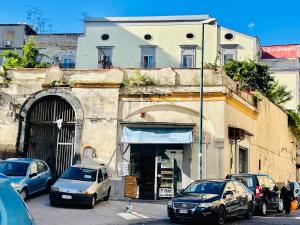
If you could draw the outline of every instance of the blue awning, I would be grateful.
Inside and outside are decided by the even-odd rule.
[[[130,128],[124,127],[123,130],[121,141],[122,143],[141,144],[188,144],[192,143],[193,140],[192,135],[192,129],[188,128]]]

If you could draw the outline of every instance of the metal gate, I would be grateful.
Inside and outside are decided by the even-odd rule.
[[[42,159],[48,164],[52,171],[52,175],[56,178],[62,174],[64,170],[72,164],[74,153],[75,122],[75,113],[71,105],[65,100],[56,96],[49,96],[51,97],[46,97],[40,100],[33,105],[28,114],[28,123],[26,129],[25,149],[28,157]]]

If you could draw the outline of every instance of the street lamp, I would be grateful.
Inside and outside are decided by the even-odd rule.
[[[205,24],[214,24],[216,20],[217,19],[212,18],[211,19],[205,20],[202,23],[202,27],[201,54],[201,64],[200,91],[200,104],[199,123],[199,139],[198,137],[199,143],[199,157],[200,163],[199,161],[200,166],[199,173],[199,179],[202,179],[202,172],[203,148],[202,144],[203,140],[203,90],[204,66],[204,54],[205,28]],[[206,153],[205,156],[206,158]]]

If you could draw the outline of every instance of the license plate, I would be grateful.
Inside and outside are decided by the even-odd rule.
[[[72,196],[70,195],[62,195],[62,198],[65,199],[72,199]]]
[[[180,209],[179,212],[181,214],[187,214],[188,212],[188,210]]]

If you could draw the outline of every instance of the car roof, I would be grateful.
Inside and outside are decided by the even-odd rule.
[[[83,168],[94,169],[98,170],[96,169],[107,168],[103,165],[88,165],[82,164],[79,164],[71,166],[72,167]]]
[[[205,182],[224,182],[233,181],[230,179],[202,179],[204,180],[200,180],[194,181],[198,183]]]
[[[20,162],[25,162],[30,163],[38,159],[28,158],[8,158],[10,159],[6,159],[5,161]]]
[[[244,173],[240,173],[238,174],[231,174],[231,176],[269,176],[266,174],[252,174]]]

